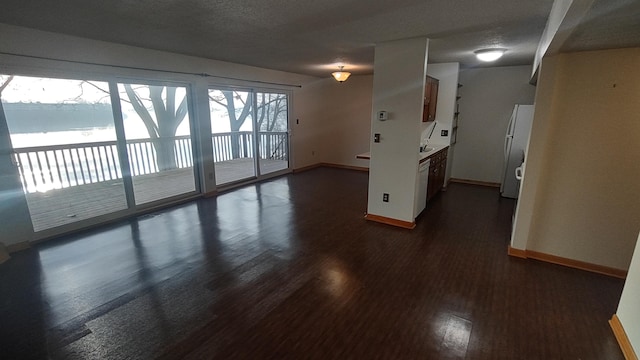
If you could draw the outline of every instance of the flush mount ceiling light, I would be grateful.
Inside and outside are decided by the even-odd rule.
[[[489,62],[494,61],[498,59],[503,56],[506,50],[502,49],[484,49],[480,50],[474,51],[478,60],[486,62]]]
[[[332,75],[337,81],[341,83],[347,80],[351,74],[350,72],[343,71],[344,66],[339,66],[339,71],[335,72],[332,73]]]

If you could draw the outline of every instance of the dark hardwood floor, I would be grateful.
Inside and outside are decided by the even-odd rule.
[[[179,359],[624,359],[606,320],[615,312],[623,284],[622,280],[545,263],[506,256],[514,201],[499,198],[497,189],[455,184],[431,201],[414,230],[405,230],[363,220],[367,194],[367,173],[321,168],[254,185],[89,232],[50,241],[16,255],[0,267],[0,358],[5,359]]]

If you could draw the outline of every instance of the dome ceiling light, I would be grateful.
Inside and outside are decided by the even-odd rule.
[[[478,50],[474,52],[478,60],[485,62],[489,62],[494,61],[498,59],[503,56],[506,51],[505,49],[481,49],[483,50]]]

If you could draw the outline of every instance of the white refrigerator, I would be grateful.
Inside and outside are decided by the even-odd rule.
[[[516,177],[516,168],[520,167],[524,161],[524,157],[533,119],[534,105],[522,105],[516,104],[510,119],[504,145],[504,160],[502,180],[500,190],[501,196],[514,199],[518,197],[519,187],[519,181]]]

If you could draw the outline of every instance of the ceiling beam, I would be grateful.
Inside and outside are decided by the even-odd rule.
[[[544,30],[535,54],[530,83],[535,84],[537,80],[538,71],[543,57],[546,55],[550,55],[558,53],[564,43],[583,20],[595,1],[596,0],[555,0],[554,2]]]

